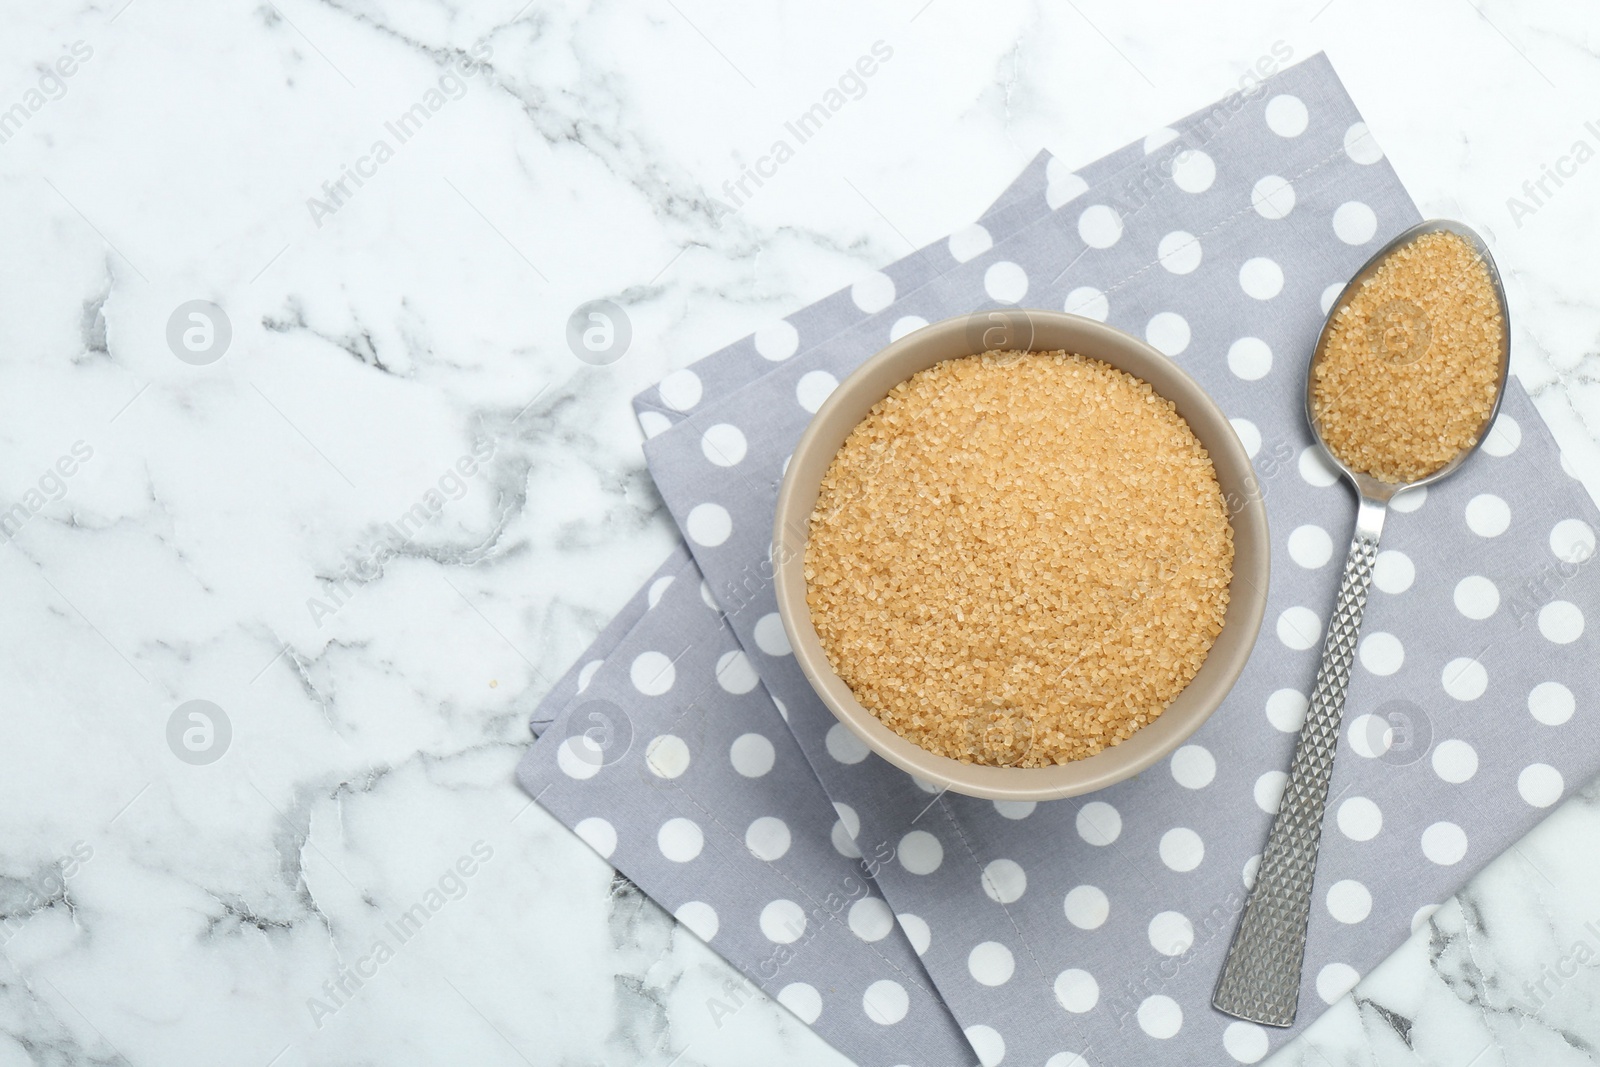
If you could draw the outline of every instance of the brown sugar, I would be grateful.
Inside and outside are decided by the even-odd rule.
[[[1410,483],[1438,471],[1459,453],[1474,446],[1499,393],[1503,343],[1503,314],[1488,270],[1470,243],[1456,233],[1434,232],[1419,237],[1391,253],[1334,316],[1327,343],[1312,372],[1312,410],[1328,448],[1350,468],[1391,484]]]
[[[1182,416],[1147,383],[1095,359],[1059,352],[995,352],[944,361],[897,385],[849,435],[822,480],[804,558],[810,614],[830,663],[864,706],[895,731],[927,750],[967,762],[1014,766],[1048,766],[1087,757],[1121,741],[1159,716],[1198,671],[1224,623],[1233,563],[1232,529],[1211,459]]]

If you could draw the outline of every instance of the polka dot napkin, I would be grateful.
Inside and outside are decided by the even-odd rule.
[[[1304,709],[1354,512],[1352,496],[1317,457],[1302,419],[1303,371],[1327,305],[1356,266],[1418,215],[1324,59],[1314,56],[1248,99],[1233,97],[1076,174],[1050,163],[1032,184],[1034,220],[949,242],[944,270],[888,269],[811,326],[795,315],[792,350],[741,343],[638,405],[665,420],[646,447],[653,474],[694,555],[589,679],[638,731],[613,763],[617,732],[571,721],[549,730],[522,767],[523,784],[571,823],[594,818],[585,836],[642,879],[672,866],[719,918],[683,918],[750,974],[749,951],[773,951],[796,927],[816,932],[817,958],[796,954],[765,986],[862,1063],[993,1063],[1256,1062],[1294,1031],[1269,1031],[1214,1013],[1208,1001],[1272,816]],[[1272,523],[1275,565],[1263,635],[1234,693],[1191,743],[1135,780],[1088,797],[1033,806],[937,794],[869,754],[819,703],[796,667],[775,616],[767,558],[775,490],[790,448],[831,386],[901,330],[979,307],[1014,305],[1075,310],[1141,335],[1191,372],[1227,411],[1256,464]],[[1516,383],[1483,452],[1440,486],[1399,499],[1388,525],[1349,698],[1311,921],[1300,1026],[1344,992],[1473,872],[1600,766],[1592,618],[1600,602],[1591,568],[1597,515]],[[798,842],[818,864],[860,855],[876,885],[862,887],[863,911],[775,883]],[[747,731],[768,737],[777,767],[798,750],[833,803],[796,775],[781,793],[740,772],[734,748]],[[901,943],[909,945],[971,1049],[955,1054],[913,1022],[935,1016]],[[775,733],[756,675],[783,712],[795,749]],[[682,819],[724,849],[688,851],[689,832]],[[720,684],[724,656],[747,693]],[[997,209],[1026,216],[1026,190]],[[778,873],[753,877],[749,860]]]

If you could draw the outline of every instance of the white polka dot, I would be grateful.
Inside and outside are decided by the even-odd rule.
[[[1298,472],[1304,481],[1311,486],[1320,488],[1334,485],[1340,477],[1339,471],[1327,457],[1319,446],[1312,445],[1302,450],[1297,461]]]
[[[1255,257],[1246,261],[1242,266],[1239,273],[1239,282],[1246,294],[1258,300],[1268,300],[1276,296],[1283,289],[1284,279],[1281,267],[1272,259],[1264,257]]]
[[[754,628],[754,638],[758,648],[767,655],[777,657],[791,654],[792,650],[780,617],[775,613],[770,613],[759,619]]]
[[[703,389],[700,379],[692,370],[681,369],[672,372],[662,379],[657,388],[664,404],[678,411],[686,411],[695,406],[701,398]]]
[[[1380,676],[1389,676],[1399,670],[1404,661],[1404,650],[1402,642],[1394,635],[1380,630],[1366,635],[1360,641],[1358,647],[1358,656],[1362,666],[1370,673]]]
[[[1346,879],[1334,883],[1327,892],[1326,905],[1331,916],[1340,923],[1355,924],[1364,920],[1371,911],[1372,901],[1370,893],[1362,883],[1353,879]]]
[[[849,858],[860,858],[861,854],[856,842],[860,829],[859,816],[851,806],[836,801],[833,806],[838,816],[831,833],[832,844],[839,853]]]
[[[908,776],[916,787],[923,792],[931,795],[935,795],[941,792],[941,788],[933,783],[915,776]]]
[[[630,667],[630,679],[635,689],[643,695],[652,696],[664,694],[672,688],[675,680],[675,666],[669,657],[659,651],[647,651],[638,655],[633,661]]]
[[[1528,708],[1533,717],[1542,724],[1553,726],[1561,725],[1570,720],[1576,709],[1575,697],[1570,689],[1561,683],[1553,681],[1546,681],[1535,686],[1529,693]]]
[[[913,315],[900,317],[891,327],[889,337],[891,342],[896,341],[928,325],[928,321],[924,317]]]
[[[720,927],[720,920],[715,910],[710,904],[700,901],[689,901],[682,905],[673,913],[675,918],[701,940],[708,942],[714,938]]]
[[[718,611],[720,610],[712,593],[708,582],[703,580],[700,584],[700,593],[702,601],[707,607],[713,611]]]
[[[1157,1039],[1169,1039],[1177,1034],[1181,1028],[1183,1019],[1182,1011],[1178,1004],[1170,997],[1158,994],[1148,997],[1142,1001],[1137,1011],[1137,1018],[1140,1028],[1148,1035]]]
[[[1026,273],[1020,265],[1010,261],[997,261],[987,268],[984,277],[984,290],[992,299],[1004,304],[1015,304],[1021,301],[1028,291],[1029,280]]]
[[[1471,575],[1458,582],[1453,593],[1454,604],[1459,612],[1468,619],[1477,620],[1487,619],[1494,614],[1500,604],[1500,595],[1498,589],[1491,580],[1480,575]]]
[[[771,697],[772,702],[779,712],[782,719],[787,723],[789,717],[786,705],[779,699],[775,697]]]
[[[814,1023],[821,1013],[822,1005],[820,994],[811,984],[800,982],[788,984],[777,993],[777,1001],[807,1025]]]
[[[1346,132],[1343,139],[1344,150],[1349,158],[1358,164],[1369,165],[1378,161],[1383,157],[1383,153],[1364,122],[1359,122],[1352,125]]]
[[[1059,973],[1053,984],[1055,997],[1062,1007],[1069,1012],[1077,1014],[1086,1013],[1095,1007],[1099,999],[1099,990],[1098,983],[1088,971],[1075,968],[1069,968]]]
[[[1290,214],[1296,204],[1296,196],[1293,184],[1278,175],[1269,175],[1259,180],[1253,187],[1251,197],[1252,207],[1263,217],[1270,220],[1281,220]]]
[[[768,361],[777,362],[789,358],[798,350],[799,344],[798,332],[793,325],[783,319],[760,328],[754,335],[754,344],[758,354]]]
[[[875,272],[856,281],[851,288],[852,301],[860,310],[869,314],[873,314],[889,306],[895,298],[895,285],[890,277],[880,272]]]
[[[1567,563],[1583,563],[1594,557],[1596,547],[1595,531],[1584,521],[1577,519],[1567,519],[1559,522],[1552,528],[1549,540],[1551,550],[1558,560]]]
[[[1386,719],[1372,714],[1362,714],[1351,721],[1347,734],[1351,749],[1364,758],[1376,758],[1388,752],[1394,741],[1394,728]]]
[[[1164,865],[1175,872],[1184,873],[1195,869],[1203,861],[1205,850],[1203,841],[1197,833],[1191,829],[1180,827],[1167,830],[1159,841],[1158,852]]]
[[[1427,486],[1405,489],[1390,500],[1390,510],[1402,513],[1413,513],[1419,510],[1426,501],[1428,493]]]
[[[862,1007],[868,1017],[880,1025],[893,1025],[904,1019],[909,1009],[909,997],[903,986],[893,980],[881,979],[869,985],[863,996]]]
[[[753,690],[759,682],[759,678],[749,660],[742,650],[733,650],[722,655],[716,664],[715,673],[719,686],[726,692],[736,695],[743,695]]]
[[[838,380],[829,372],[818,370],[806,372],[799,380],[796,386],[796,398],[801,407],[808,412],[816,413],[838,385]]]
[[[807,917],[803,908],[793,900],[778,899],[770,902],[762,909],[759,918],[759,926],[762,933],[767,939],[777,944],[791,944],[804,934],[807,924]]]
[[[691,755],[688,746],[680,737],[668,733],[655,737],[647,746],[645,759],[647,767],[656,777],[674,779],[682,775],[691,763]]]
[[[1383,592],[1396,595],[1404,592],[1410,588],[1415,578],[1415,567],[1408,556],[1397,550],[1386,550],[1379,553],[1375,563],[1373,581],[1377,588]]]
[[[1458,700],[1467,701],[1476,699],[1484,693],[1488,682],[1486,670],[1478,660],[1461,656],[1447,663],[1441,674],[1441,683],[1447,694]]]
[[[1069,313],[1092,319],[1096,321],[1105,322],[1109,314],[1109,305],[1106,295],[1095,287],[1083,286],[1074,289],[1068,294],[1064,304],[1064,310]]]
[[[1512,416],[1500,412],[1483,441],[1482,446],[1483,451],[1494,457],[1502,458],[1513,454],[1520,445],[1522,434],[1520,426]]]
[[[1035,801],[996,801],[992,802],[997,813],[1010,820],[1019,820],[1027,818],[1036,809],[1037,805]]]
[[[1180,152],[1172,161],[1172,177],[1174,182],[1182,191],[1193,194],[1204,192],[1212,186],[1216,177],[1216,168],[1213,159],[1203,151],[1193,149]]]
[[[1089,1061],[1075,1053],[1062,1052],[1052,1055],[1046,1062],[1045,1067],[1091,1067]]]
[[[1078,233],[1087,246],[1100,249],[1111,247],[1120,239],[1123,231],[1123,222],[1114,208],[1101,204],[1089,206],[1080,216],[1078,222]]]
[[[1332,309],[1335,302],[1344,288],[1345,283],[1334,283],[1326,288],[1323,292],[1320,299],[1320,306],[1323,314],[1327,315]]]
[[[1429,922],[1434,914],[1438,911],[1440,906],[1435,904],[1430,904],[1419,908],[1413,915],[1410,928],[1413,935]]]
[[[570,778],[577,780],[587,780],[598,773],[604,762],[604,752],[595,742],[586,735],[578,735],[564,740],[557,749],[557,760],[559,769]]]
[[[1246,890],[1253,889],[1261,858],[1260,853],[1249,857],[1243,867],[1241,873],[1242,882]]]
[[[993,901],[1003,904],[1014,903],[1024,895],[1027,885],[1027,877],[1023,868],[1011,859],[998,859],[987,864],[982,872],[981,883],[985,894]]]
[[[690,819],[678,817],[667,820],[660,828],[657,837],[658,847],[664,857],[674,862],[683,863],[691,861],[700,854],[704,843],[703,833],[698,825]]]
[[[920,956],[924,954],[931,945],[931,931],[926,921],[914,914],[908,913],[899,913],[896,917],[916,953]]]
[[[1143,150],[1146,155],[1151,154],[1163,147],[1177,140],[1180,136],[1179,132],[1169,127],[1163,127],[1148,134],[1143,141]]]
[[[1051,174],[1048,180],[1046,192],[1047,205],[1053,212],[1088,191],[1089,186],[1086,181],[1074,173],[1067,172],[1060,174]]]
[[[1248,456],[1253,459],[1259,452],[1262,442],[1260,430],[1252,421],[1242,418],[1233,418],[1229,420]]]
[[[617,843],[616,829],[608,820],[598,817],[589,817],[578,822],[574,827],[575,833],[603,857],[609,858],[614,851]]]
[[[1189,744],[1181,747],[1173,755],[1170,762],[1170,767],[1173,778],[1179,785],[1192,790],[1202,789],[1211,783],[1216,773],[1216,761],[1210,751],[1204,747],[1196,744]]]
[[[1510,524],[1510,513],[1508,505],[1500,497],[1490,494],[1479,494],[1469,501],[1465,510],[1465,516],[1468,527],[1475,533],[1484,537],[1494,537],[1504,532]]]
[[[643,411],[638,414],[638,420],[646,438],[654,438],[672,427],[674,422],[659,412],[653,411]]]
[[[775,751],[771,741],[759,733],[746,733],[737,738],[731,745],[729,754],[731,764],[742,777],[753,778],[761,777],[770,771],[775,762]]]
[[[1315,983],[1318,995],[1326,1004],[1332,1005],[1346,995],[1359,981],[1359,973],[1347,964],[1335,962],[1325,965],[1319,972]]]
[[[1332,539],[1324,529],[1317,525],[1307,524],[1298,527],[1290,533],[1287,544],[1290,557],[1299,566],[1309,569],[1316,569],[1325,565],[1330,561],[1333,551]]]
[[[1237,340],[1230,346],[1227,356],[1228,367],[1233,374],[1242,380],[1255,381],[1265,377],[1271,370],[1273,357],[1270,347],[1261,339],[1253,337],[1245,337]]]
[[[847,922],[852,932],[860,939],[867,942],[876,942],[883,939],[892,931],[894,923],[894,915],[885,901],[881,898],[868,896],[857,900],[849,909]]]
[[[980,1067],[997,1067],[1004,1059],[1006,1046],[1002,1036],[992,1027],[980,1024],[965,1028],[964,1035],[978,1056]]]
[[[1305,694],[1293,689],[1284,688],[1276,691],[1268,698],[1266,705],[1266,714],[1272,726],[1283,733],[1297,733],[1303,724],[1308,707],[1308,699]]]
[[[1184,276],[1194,271],[1200,264],[1202,257],[1202,249],[1197,237],[1186,231],[1178,230],[1169,233],[1158,242],[1157,254],[1162,266],[1171,273]]]
[[[712,503],[703,503],[691,509],[685,520],[686,531],[691,539],[702,546],[713,547],[723,544],[731,534],[732,530],[731,516],[727,510],[720,505]]]
[[[1080,929],[1087,930],[1097,929],[1105,922],[1109,914],[1109,900],[1105,893],[1097,887],[1090,885],[1080,885],[1068,892],[1064,899],[1064,915],[1072,925]]]
[[[1447,739],[1436,746],[1431,757],[1431,764],[1435,773],[1440,779],[1453,784],[1461,784],[1471,779],[1478,769],[1479,761],[1476,751],[1468,742],[1458,739]]]
[[[869,748],[859,737],[842,723],[835,723],[828,730],[825,736],[825,747],[832,758],[842,764],[852,765],[862,762],[870,752]]]
[[[1120,834],[1122,825],[1120,814],[1112,805],[1102,801],[1095,801],[1084,804],[1078,811],[1075,822],[1077,831],[1081,838],[1090,845],[1099,846],[1108,845],[1115,841]]]
[[[1542,635],[1548,640],[1557,644],[1568,644],[1576,640],[1583,633],[1585,620],[1581,610],[1573,603],[1563,600],[1558,600],[1545,605],[1538,613],[1538,627]]]
[[[1145,334],[1147,341],[1158,350],[1170,357],[1175,357],[1187,348],[1191,339],[1190,327],[1183,317],[1173,312],[1160,312],[1151,318],[1146,327]]]
[[[1446,821],[1439,821],[1428,826],[1421,835],[1420,844],[1426,858],[1437,865],[1450,866],[1460,861],[1466,854],[1468,842],[1465,832],[1457,824]]]
[[[1269,1039],[1265,1030],[1259,1025],[1242,1021],[1237,1021],[1229,1024],[1224,1031],[1223,1038],[1224,1048],[1235,1061],[1244,1064],[1254,1064],[1261,1060],[1266,1054],[1269,1048]]]
[[[748,849],[755,858],[767,862],[775,861],[787,853],[791,844],[791,831],[783,820],[774,816],[763,816],[752,821],[746,831],[745,842]]]
[[[964,263],[990,249],[993,245],[993,238],[987,229],[979,223],[973,223],[953,233],[948,239],[947,246],[950,254],[957,262]]]
[[[1277,619],[1276,632],[1281,643],[1292,650],[1307,650],[1313,648],[1320,640],[1322,628],[1321,622],[1314,612],[1304,606],[1294,606],[1284,610]]]
[[[1367,797],[1353,796],[1342,801],[1337,809],[1336,820],[1340,831],[1349,839],[1360,842],[1371,840],[1382,830],[1382,810]]]
[[[1286,772],[1274,770],[1264,773],[1258,777],[1253,788],[1253,798],[1258,808],[1269,814],[1277,814],[1287,779]]]
[[[1181,913],[1174,911],[1163,911],[1154,916],[1148,925],[1147,934],[1150,943],[1157,952],[1169,956],[1179,956],[1192,947],[1194,940],[1194,929],[1192,923]]]
[[[708,428],[701,437],[701,450],[709,462],[721,467],[731,467],[740,463],[747,453],[747,443],[744,435],[737,427],[727,423],[718,423]]]
[[[577,692],[581,693],[585,691],[596,673],[603,665],[603,660],[591,660],[581,668],[576,680]]]
[[[1015,965],[1013,954],[1005,945],[992,941],[984,941],[975,946],[969,954],[967,963],[969,972],[974,980],[985,986],[996,987],[1004,984],[1013,976]]]
[[[1517,784],[1518,792],[1526,803],[1537,808],[1548,808],[1559,800],[1564,789],[1564,780],[1561,774],[1553,767],[1547,764],[1537,763],[1525,767],[1518,777]]]
[[[1265,110],[1265,117],[1268,127],[1275,133],[1283,137],[1295,137],[1304,132],[1307,127],[1309,118],[1306,106],[1300,98],[1290,94],[1279,94],[1268,101]]]
[[[650,586],[647,593],[647,606],[652,609],[658,604],[674,580],[674,576],[667,576],[656,580]]]
[[[914,830],[903,836],[900,841],[897,854],[901,866],[910,873],[920,875],[930,874],[941,865],[943,857],[942,844],[934,835],[926,831]]]
[[[1375,235],[1377,227],[1377,220],[1374,211],[1367,205],[1357,201],[1348,201],[1335,210],[1332,223],[1335,234],[1344,243],[1352,245],[1360,245],[1371,241]]]

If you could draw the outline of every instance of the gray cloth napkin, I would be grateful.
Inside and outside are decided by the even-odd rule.
[[[1301,414],[1304,365],[1332,293],[1382,241],[1418,217],[1325,60],[1318,56],[1280,75],[1250,99],[1232,98],[1146,141],[1146,159],[1088,187],[1070,204],[731,394],[687,405],[689,416],[646,444],[652,471],[713,592],[863,854],[881,861],[876,880],[894,911],[911,915],[923,962],[983,1063],[1034,1063],[1258,1060],[1290,1034],[1231,1021],[1207,1005],[1287,765],[1354,513],[1350,494],[1315,457]],[[1068,308],[1145,336],[1192,372],[1233,418],[1259,469],[1273,530],[1276,565],[1262,640],[1230,700],[1169,763],[1094,796],[1036,806],[995,804],[929,791],[869,754],[825,711],[795,666],[775,615],[767,563],[773,499],[789,449],[832,385],[884,344],[907,316],[932,320],[994,304]],[[1558,474],[1556,448],[1516,383],[1486,450],[1443,485],[1402,501],[1388,528],[1350,699],[1313,913],[1300,1025],[1395,947],[1421,916],[1597,768],[1593,633],[1583,627],[1600,600],[1588,567],[1597,515],[1577,483]],[[738,714],[712,690],[686,711],[699,724]],[[754,814],[736,795],[703,793],[704,809]],[[676,631],[665,614],[635,630],[644,645]],[[746,896],[745,915],[767,907],[759,892]],[[691,767],[721,754],[691,749]]]

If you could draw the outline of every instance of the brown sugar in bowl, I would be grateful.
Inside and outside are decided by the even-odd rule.
[[[1172,361],[1138,339],[1093,320],[1057,312],[1028,310],[960,317],[919,329],[875,355],[842,382],[814,417],[792,455],[779,494],[773,541],[779,614],[799,666],[829,710],[876,754],[927,783],[968,795],[1000,800],[1035,801],[1080,795],[1128,779],[1171,753],[1200,727],[1230,691],[1252,650],[1263,615],[1271,560],[1266,515],[1249,458],[1226,417],[1195,382]],[[942,362],[997,349],[1071,353],[1130,374],[1173,405],[1210,457],[1233,533],[1232,575],[1223,624],[1199,668],[1163,712],[1119,742],[1081,759],[1045,766],[1011,766],[966,762],[922,748],[884,723],[860,701],[830,663],[807,604],[806,547],[822,481],[844,443],[878,403],[909,378]],[[979,744],[1005,751],[1014,729],[1001,713],[990,720],[973,716]]]

